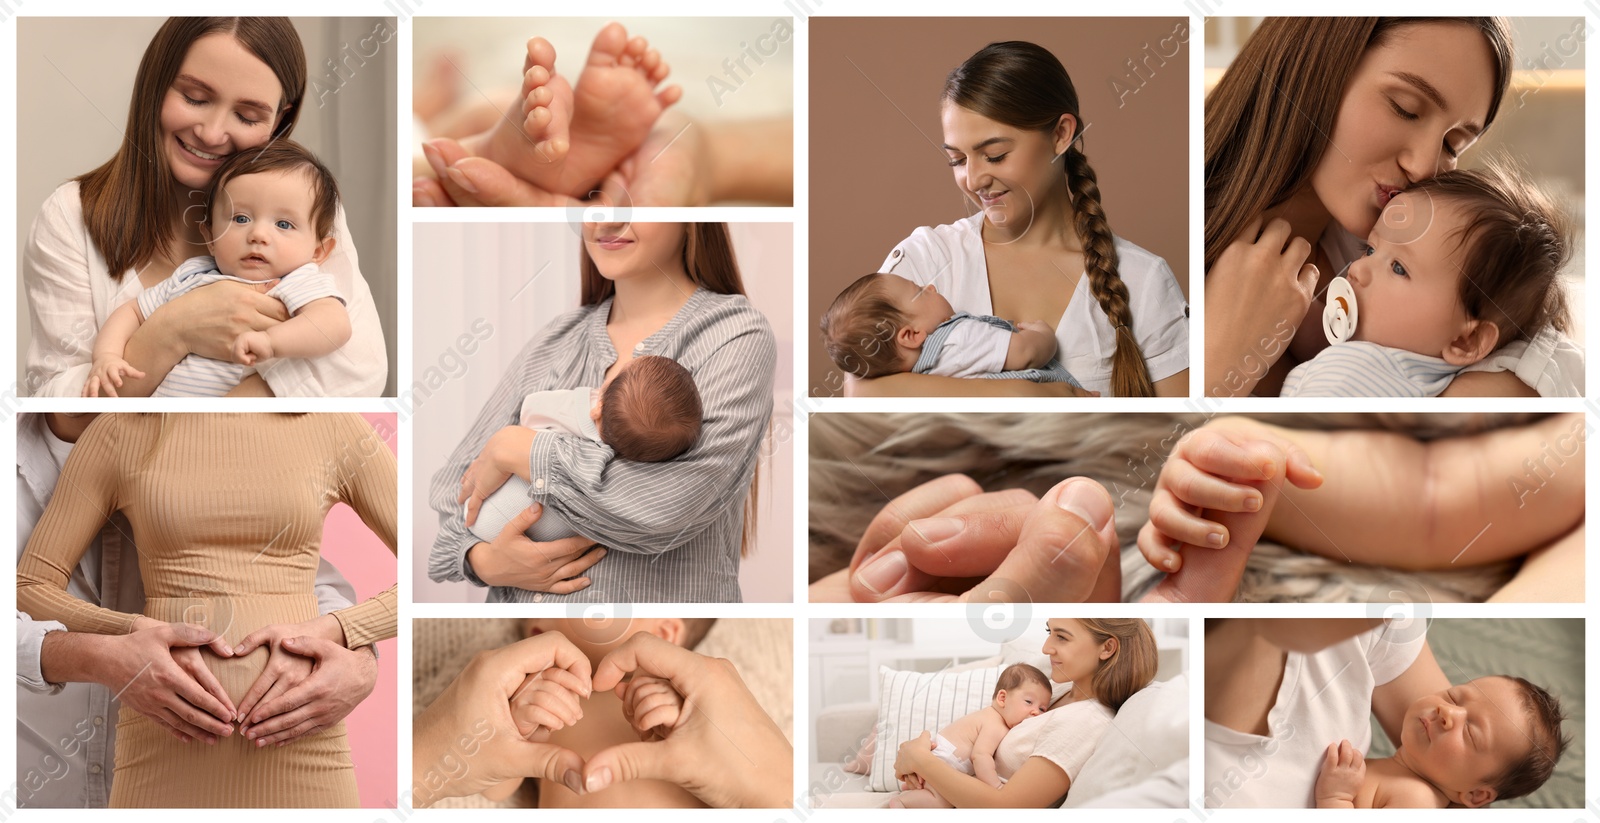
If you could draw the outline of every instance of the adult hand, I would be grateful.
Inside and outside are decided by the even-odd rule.
[[[1103,487],[1088,478],[1066,479],[1038,499],[1024,489],[987,493],[965,475],[947,475],[919,486],[890,502],[866,528],[851,564],[849,584],[852,598],[861,602],[968,602],[1075,602],[1120,600],[1120,546],[1115,530],[1113,501]]]
[[[912,783],[919,787],[925,788],[925,780],[920,776],[920,771],[926,769],[931,757],[931,752],[935,746],[930,732],[924,730],[922,734],[901,744],[897,750],[894,768],[898,779]]]
[[[1276,218],[1265,224],[1257,217],[1230,243],[1207,273],[1205,285],[1206,367],[1208,396],[1247,396],[1267,370],[1279,359],[1300,326],[1310,306],[1319,275],[1316,265],[1306,262],[1313,248],[1307,238],[1291,237],[1289,222]]]
[[[713,164],[705,127],[691,120],[676,109],[670,109],[659,117],[643,143],[619,164],[616,170],[602,185],[602,201],[608,205],[631,207],[687,207],[707,205],[712,199]]]
[[[476,575],[487,585],[513,587],[530,591],[567,594],[587,588],[592,581],[582,574],[606,556],[607,550],[586,538],[579,536],[541,543],[532,541],[524,533],[542,515],[543,505],[534,504],[511,519],[492,543],[479,543],[467,551],[467,560]]]
[[[584,768],[584,789],[595,792],[613,784],[638,779],[657,779],[673,783],[715,808],[787,808],[794,800],[792,789],[793,747],[755,699],[730,661],[696,654],[647,633],[637,633],[601,660],[593,676],[594,689],[615,690],[627,674],[635,673],[666,680],[685,702],[672,732],[659,742],[626,743],[608,748],[591,756]]]
[[[458,206],[583,207],[583,202],[566,196],[547,191],[516,176],[502,166],[486,158],[470,156],[454,139],[438,138],[423,144],[423,151],[435,178],[418,177],[413,180],[413,206]]]
[[[560,746],[524,740],[511,713],[511,700],[529,676],[552,668],[563,669],[586,685],[591,679],[590,661],[559,632],[545,632],[499,649],[479,653],[413,723],[413,807],[424,808],[444,798],[471,795],[510,779],[533,776],[562,783],[576,793],[583,793],[583,758]]]
[[[131,634],[104,638],[106,644],[99,657],[98,681],[117,694],[121,703],[156,722],[184,742],[200,738],[210,743],[231,734],[235,708],[226,691],[200,658],[202,647],[221,657],[232,657],[232,649],[221,636],[199,626],[140,618]]]
[[[278,697],[303,681],[313,672],[312,658],[289,651],[283,647],[282,641],[290,637],[314,636],[342,645],[344,640],[342,625],[332,615],[321,615],[311,620],[295,623],[273,624],[257,629],[242,639],[233,651],[234,657],[242,657],[264,647],[270,651],[267,664],[238,703],[237,720],[242,724],[260,722],[252,718],[253,710],[261,703]]]
[[[276,281],[248,284],[231,281],[221,281],[191,291],[167,303],[152,313],[149,322],[168,326],[190,353],[217,360],[232,361],[234,341],[245,332],[265,330],[290,318],[284,302],[264,294],[276,285]]]
[[[279,641],[284,651],[311,659],[312,672],[297,684],[274,696],[268,694],[255,705],[241,727],[243,734],[257,746],[284,745],[296,739],[333,726],[349,715],[373,690],[377,677],[376,659],[370,647],[353,650],[345,648],[341,643],[314,636],[292,636]]]

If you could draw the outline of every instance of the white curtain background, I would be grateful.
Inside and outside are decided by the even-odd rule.
[[[461,583],[436,584],[427,576],[428,556],[438,529],[438,515],[428,506],[427,493],[431,481],[526,342],[556,316],[579,305],[579,227],[575,224],[419,224],[414,225],[414,342],[411,386],[400,387],[397,412],[413,420],[413,602],[482,602],[488,590]],[[741,591],[746,602],[789,602],[793,595],[793,352],[792,291],[793,230],[790,224],[730,224],[736,256],[750,300],[770,321],[778,341],[773,434],[768,456],[762,460],[759,522],[754,549],[741,565]]]

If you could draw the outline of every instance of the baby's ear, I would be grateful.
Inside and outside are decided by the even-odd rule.
[[[1497,797],[1497,789],[1487,785],[1480,786],[1458,794],[1457,801],[1470,808],[1478,808],[1493,802]]]
[[[1499,329],[1493,321],[1479,319],[1472,319],[1467,321],[1460,334],[1449,343],[1442,354],[1442,358],[1452,366],[1467,366],[1477,363],[1489,355],[1498,345],[1500,341]]]
[[[682,619],[674,617],[656,619],[653,624],[648,630],[662,639],[674,645],[682,646],[684,640],[686,636],[686,626]]]
[[[898,345],[906,348],[915,349],[920,349],[925,339],[926,335],[921,331],[909,326],[901,328],[897,333],[895,338]]]
[[[334,237],[329,236],[322,239],[314,251],[313,250],[312,261],[320,265],[326,260],[333,250],[337,242]]]

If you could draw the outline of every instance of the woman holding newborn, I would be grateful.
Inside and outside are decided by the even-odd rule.
[[[205,253],[199,207],[214,173],[228,156],[290,136],[301,111],[307,83],[306,60],[300,38],[287,18],[171,18],[154,35],[138,68],[121,147],[105,164],[61,185],[41,207],[26,242],[22,267],[32,329],[25,369],[26,395],[78,397],[89,373],[96,333],[117,307],[170,277],[184,260]],[[189,353],[231,362],[235,339],[246,332],[264,330],[289,318],[283,303],[260,288],[232,282],[200,287],[153,312],[128,342],[124,358],[144,376],[124,378],[120,396],[148,396]],[[317,396],[375,396],[383,392],[388,358],[374,302],[361,273],[341,205],[334,220],[334,250],[322,265],[346,300],[352,338],[332,355],[311,360],[281,358],[235,389],[234,394]]]
[[[1173,273],[1161,258],[1112,234],[1102,203],[1096,175],[1084,153],[1077,93],[1065,69],[1052,53],[1034,44],[1015,41],[988,45],[949,74],[942,97],[943,147],[960,191],[982,210],[957,223],[918,229],[891,252],[879,271],[895,274],[921,285],[935,284],[958,311],[1002,317],[1014,323],[1038,320],[1054,329],[1060,362],[1089,390],[1108,396],[1182,396],[1188,393],[1188,307]],[[847,380],[846,392],[856,396],[1012,394],[1055,394],[1074,391],[1070,385],[953,378],[915,374],[897,374],[870,380]]]
[[[1158,664],[1156,642],[1148,623],[1141,619],[1061,619],[1047,620],[1049,634],[1041,651],[1049,657],[1051,682],[1072,684],[1070,689],[1043,713],[1020,723],[1005,736],[995,754],[996,772],[1008,781],[998,789],[969,774],[957,770],[934,755],[928,732],[901,745],[895,763],[896,777],[934,789],[957,808],[1047,808],[1060,802],[1124,702],[1154,679]]]
[[[340,414],[105,414],[90,424],[74,447],[51,499],[18,564],[17,607],[37,620],[59,620],[69,631],[123,635],[165,623],[200,623],[222,636],[208,646],[199,682],[228,707],[240,706],[260,674],[286,654],[284,641],[311,635],[355,649],[396,635],[395,587],[353,606],[319,616],[315,584],[325,517],[335,503],[347,503],[393,552],[396,546],[397,476],[395,456],[361,416]],[[309,733],[288,746],[265,746],[265,740],[230,733],[205,746],[124,703],[116,730],[116,767],[110,799],[112,807],[355,807],[358,803],[356,779],[343,722]],[[110,512],[121,512],[132,526],[146,598],[144,615],[121,613],[78,600],[66,592],[69,578]],[[251,643],[265,636],[271,641],[245,653]]]
[[[766,318],[747,301],[725,223],[588,223],[582,229],[580,307],[561,316],[528,342],[430,487],[430,505],[440,513],[440,531],[430,557],[430,578],[493,586],[490,601],[539,601],[562,595],[588,602],[737,602],[740,598],[738,567],[754,521],[750,506],[759,454],[772,414],[776,343]],[[646,354],[670,358],[689,371],[700,397],[703,417],[698,438],[688,451],[669,462],[647,463],[618,459],[609,446],[589,439],[516,426],[524,397],[534,392],[597,386]],[[511,521],[494,541],[481,541],[467,529],[483,502],[514,474],[529,484],[533,508]],[[524,535],[542,506],[552,507],[583,536],[536,544]]]
[[[1265,18],[1207,98],[1205,132],[1205,229],[1208,396],[1277,395],[1288,371],[1328,345],[1321,326],[1324,289],[1360,254],[1389,200],[1414,184],[1456,168],[1461,155],[1493,124],[1511,80],[1514,64],[1510,23],[1502,18]],[[1557,330],[1547,328],[1525,341],[1515,341],[1453,379],[1442,395],[1532,396],[1541,384],[1556,393],[1581,394],[1581,352]]]

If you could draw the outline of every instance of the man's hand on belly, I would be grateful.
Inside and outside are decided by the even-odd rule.
[[[209,742],[232,733],[232,720],[236,711],[225,690],[201,659],[200,646],[223,657],[231,656],[231,650],[220,636],[198,626],[163,622],[140,617],[129,635],[115,636],[54,632],[47,635],[41,654],[45,677],[52,682],[98,682],[110,689],[123,704],[156,722],[181,740],[205,740]]]

